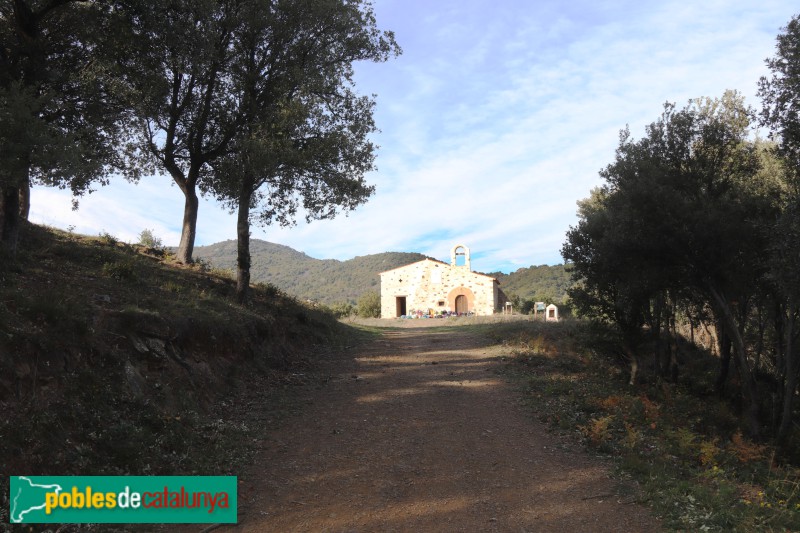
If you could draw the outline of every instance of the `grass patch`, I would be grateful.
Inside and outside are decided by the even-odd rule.
[[[235,304],[235,284],[226,273],[176,263],[169,254],[155,253],[147,247],[122,243],[106,233],[97,239],[26,224],[17,258],[0,261],[0,413],[0,471],[7,475],[244,475],[260,435],[298,407],[296,390],[324,381],[315,369],[318,361],[371,335],[340,323],[331,315],[306,306],[269,285],[253,286],[251,302],[246,306]],[[0,523],[8,522],[8,480],[0,478]],[[253,419],[254,411],[268,418]]]
[[[679,531],[800,531],[800,468],[771,445],[749,441],[739,432],[736,406],[709,393],[716,367],[711,356],[698,350],[685,365],[693,370],[683,372],[684,381],[676,385],[645,376],[643,384],[632,387],[627,384],[627,374],[616,358],[618,350],[611,333],[579,321],[564,321],[559,323],[521,322],[484,327],[484,334],[505,345],[513,355],[504,371],[515,377],[523,388],[526,401],[551,430],[569,438],[579,439],[588,449],[614,458],[618,476],[635,480],[641,488],[641,499],[650,505],[668,528]]]
[[[136,280],[136,268],[132,261],[116,261],[114,262],[107,262],[103,264],[102,271],[103,274],[118,281],[129,280]]]

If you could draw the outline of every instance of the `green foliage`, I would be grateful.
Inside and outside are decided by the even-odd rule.
[[[800,83],[800,15],[795,15],[777,38],[776,56],[765,61],[771,72],[771,77],[762,77],[759,82],[759,92],[763,105],[761,114],[762,124],[768,126],[779,141],[779,149],[781,154],[790,164],[796,176],[800,179],[800,116],[797,111],[800,106],[800,91],[798,87]]]
[[[541,301],[558,305],[566,303],[567,298],[567,290],[574,284],[566,265],[541,265],[518,269],[510,274],[496,273],[489,273],[498,280],[503,291],[510,297],[516,296],[520,302],[531,301],[529,302]]]
[[[27,190],[30,183],[68,188],[77,196],[87,192],[94,183],[103,183],[118,160],[124,121],[124,111],[115,100],[113,69],[110,58],[115,56],[109,38],[110,13],[96,3],[75,1],[43,2],[22,0],[4,3],[0,11],[0,141],[4,149],[0,151],[0,203],[7,201],[16,204],[19,192]],[[17,205],[0,206],[7,213],[0,222],[3,245],[15,249],[19,225]]]
[[[786,440],[797,423],[793,416],[800,379],[800,357],[798,327],[800,303],[800,282],[797,273],[800,266],[800,118],[797,111],[800,107],[800,14],[792,18],[777,39],[776,56],[766,61],[772,74],[770,78],[762,77],[759,84],[759,91],[763,104],[761,116],[763,125],[767,125],[777,143],[775,151],[780,158],[775,158],[770,150],[763,150],[765,175],[777,178],[783,190],[779,202],[781,211],[774,226],[766,229],[769,239],[769,267],[765,276],[766,308],[775,311],[774,335],[778,354],[774,371],[778,381],[786,382],[783,389],[775,392],[783,396],[782,417],[778,433],[779,439]],[[759,343],[765,336],[760,333]]]
[[[198,257],[192,262],[201,272],[206,273],[210,272],[214,267],[210,261],[202,257]]]
[[[792,201],[786,201],[792,180],[769,146],[748,139],[751,113],[738,93],[729,90],[719,99],[699,98],[680,110],[668,103],[661,118],[647,127],[644,138],[635,141],[627,130],[622,132],[615,160],[600,173],[606,184],[580,205],[578,226],[570,228],[561,254],[572,263],[577,284],[569,293],[573,304],[581,314],[616,324],[625,341],[624,353],[631,364],[631,381],[635,380],[640,354],[648,336],[653,340],[655,364],[660,365],[659,352],[671,350],[661,340],[682,315],[694,324],[717,320],[718,334],[728,338],[741,380],[738,392],[742,397],[749,435],[760,435],[766,420],[760,416],[762,390],[755,377],[767,335],[783,336],[782,331],[795,331],[797,299],[784,281],[795,277],[796,254],[787,253],[794,245],[783,237],[792,234]],[[772,393],[785,398],[781,435],[788,431],[797,383],[789,383],[787,391],[776,385],[797,372],[796,334],[792,333],[777,343],[786,354],[778,368],[761,368],[774,376]],[[764,317],[777,310],[779,315],[772,330]],[[727,371],[722,368],[718,388],[724,386]],[[677,373],[677,362],[670,360],[673,375]],[[752,323],[758,330],[754,336],[748,330]]]
[[[267,3],[254,0],[239,2],[151,2],[138,0],[121,5],[130,22],[126,35],[132,52],[123,67],[130,83],[129,105],[141,124],[129,168],[156,163],[176,181],[187,199],[184,231],[178,253],[181,262],[192,262],[197,190],[209,193],[239,212],[239,235],[242,240],[249,239],[249,222],[293,224],[300,208],[308,220],[333,218],[338,211],[349,211],[364,202],[374,191],[364,180],[364,174],[373,168],[374,146],[368,136],[376,129],[372,117],[374,97],[357,95],[352,76],[355,61],[383,61],[400,52],[392,33],[379,30],[369,1],[290,2]],[[246,275],[248,265],[243,261],[238,272]],[[248,283],[238,285],[244,299]]]
[[[100,242],[106,245],[110,246],[114,246],[118,243],[118,239],[113,235],[106,231],[102,231],[99,235]]]
[[[141,231],[139,238],[139,244],[148,248],[157,250],[161,250],[164,248],[163,244],[162,239],[154,235],[154,231],[149,229],[145,229]]]
[[[346,318],[351,316],[355,314],[358,309],[353,305],[345,302],[341,302],[328,306],[329,311],[337,318]]]
[[[250,237],[249,226],[252,218],[262,225],[277,223],[283,226],[294,224],[299,209],[307,221],[333,218],[340,212],[349,212],[368,200],[375,188],[365,182],[365,175],[374,169],[375,147],[369,136],[377,129],[373,120],[374,96],[358,96],[352,77],[353,64],[358,61],[381,62],[400,52],[392,33],[378,30],[371,5],[367,2],[338,0],[329,2],[283,3],[244,2],[231,36],[236,52],[230,58],[229,75],[237,92],[224,99],[225,103],[239,102],[241,107],[230,124],[230,148],[210,163],[214,170],[205,185],[216,197],[238,211],[239,262],[237,291],[240,301],[247,300],[251,265],[246,260]]]
[[[267,298],[290,298],[278,288],[276,286],[269,283],[259,282],[255,284],[257,290]]]
[[[376,291],[368,291],[361,295],[358,301],[358,315],[365,318],[380,318],[381,314],[381,299],[380,294]]]
[[[637,327],[643,323],[645,303],[659,292],[692,287],[705,292],[710,284],[725,284],[756,272],[756,259],[764,241],[758,230],[758,220],[771,212],[767,201],[750,193],[744,185],[756,175],[758,166],[754,147],[743,138],[746,133],[742,123],[729,120],[729,115],[746,118],[748,112],[737,95],[728,93],[720,102],[691,104],[680,111],[668,104],[661,119],[647,127],[645,138],[634,141],[628,131],[623,131],[615,161],[600,173],[607,183],[580,206],[580,223],[569,230],[562,252],[566,260],[573,261],[575,276],[583,284],[572,292],[572,297],[584,313],[611,319],[624,329]]]
[[[172,0],[164,2],[137,1],[118,3],[119,11],[124,14],[127,23],[119,28],[120,38],[126,46],[126,61],[119,64],[126,81],[126,106],[142,127],[135,128],[126,156],[126,175],[136,179],[143,169],[150,170],[157,165],[178,184],[186,199],[184,218],[188,221],[177,253],[180,262],[191,263],[196,215],[197,187],[203,187],[210,174],[209,164],[217,157],[228,150],[234,127],[235,117],[242,116],[229,104],[240,100],[233,92],[234,84],[218,82],[224,72],[233,70],[232,56],[240,49],[232,44],[232,29],[240,26],[242,11],[234,8],[227,2],[186,2]]]

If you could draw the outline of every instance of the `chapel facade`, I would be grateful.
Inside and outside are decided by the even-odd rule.
[[[426,259],[404,266],[380,273],[381,285],[381,318],[395,318],[405,316],[449,313],[483,315],[490,315],[502,309],[506,299],[499,287],[499,282],[493,277],[471,271],[470,250],[465,246],[460,244],[452,247],[450,264],[432,259]]]

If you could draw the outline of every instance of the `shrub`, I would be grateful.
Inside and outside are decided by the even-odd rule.
[[[210,261],[203,257],[197,257],[192,260],[194,264],[202,273],[208,273],[214,268]]]
[[[139,239],[139,244],[148,248],[159,250],[163,249],[163,243],[161,238],[155,236],[152,230],[148,229],[144,229],[140,234]]]
[[[342,302],[333,304],[329,308],[330,312],[337,318],[345,318],[355,314],[357,310],[356,307],[349,303],[345,302]]]
[[[358,301],[358,315],[365,318],[380,318],[381,314],[381,303],[380,294],[375,291],[369,291],[362,294]]]
[[[101,243],[111,246],[117,245],[118,240],[115,236],[104,230],[100,232],[99,237]]]

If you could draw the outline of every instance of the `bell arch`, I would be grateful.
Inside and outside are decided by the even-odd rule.
[[[454,267],[465,267],[471,271],[471,265],[470,252],[468,247],[462,244],[457,244],[452,248],[451,253],[451,265]],[[459,264],[459,259],[463,259],[463,264]]]

